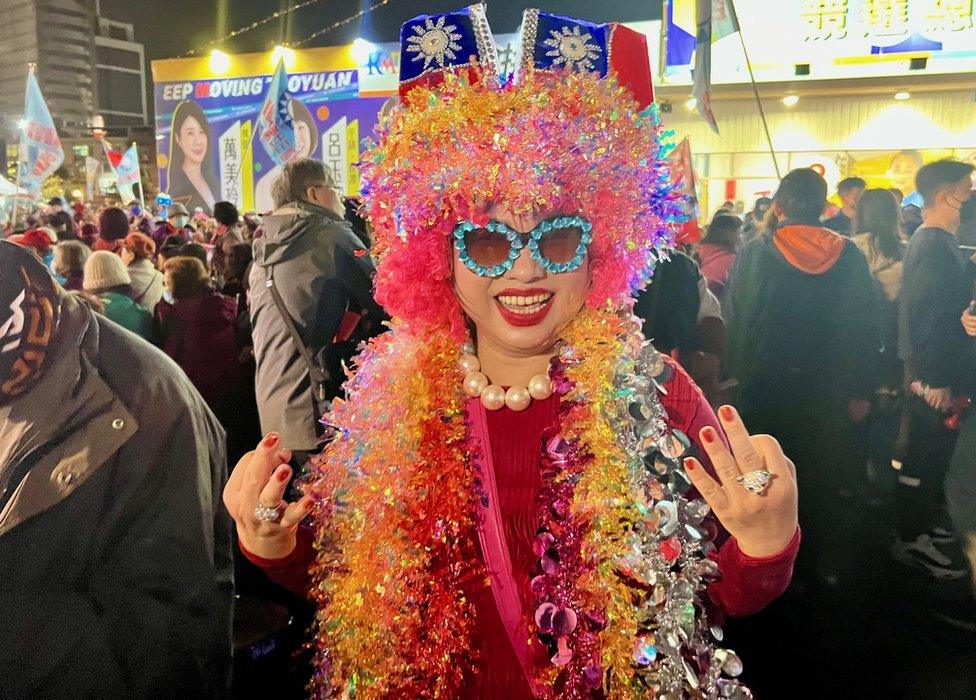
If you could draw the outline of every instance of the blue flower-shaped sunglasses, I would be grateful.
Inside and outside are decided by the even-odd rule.
[[[592,226],[586,219],[576,216],[559,216],[540,222],[531,232],[519,233],[504,223],[492,220],[482,227],[468,221],[461,222],[454,230],[454,242],[461,261],[467,268],[482,277],[498,277],[512,268],[524,247],[529,249],[532,259],[548,272],[555,274],[575,271],[581,266],[592,238],[591,233]]]

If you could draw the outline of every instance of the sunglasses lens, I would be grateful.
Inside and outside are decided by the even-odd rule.
[[[484,267],[494,267],[501,264],[507,260],[510,252],[510,243],[504,234],[493,232],[483,228],[478,228],[466,232],[464,240],[467,253],[473,262]]]
[[[554,229],[543,235],[539,241],[539,252],[545,259],[557,264],[565,264],[570,262],[575,258],[582,239],[583,233],[579,227],[572,227]]]

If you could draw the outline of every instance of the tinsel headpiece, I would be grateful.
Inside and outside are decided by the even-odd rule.
[[[655,112],[645,36],[618,24],[600,25],[532,10],[525,11],[515,74],[502,77],[483,4],[450,13],[420,16],[404,24],[401,33],[401,104],[394,110],[363,157],[364,195],[376,238],[378,299],[393,316],[419,331],[443,330],[460,339],[464,332],[463,315],[452,291],[450,233],[461,220],[484,221],[491,205],[500,204],[517,213],[568,213],[588,218],[594,229],[590,251],[593,282],[587,302],[591,308],[617,307],[646,283],[660,252],[673,244],[672,224],[681,217],[680,202],[669,181],[660,126]]]

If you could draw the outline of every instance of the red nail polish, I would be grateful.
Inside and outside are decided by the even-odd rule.
[[[269,433],[264,440],[264,445],[270,448],[277,444],[279,437],[276,433]]]
[[[287,481],[290,475],[290,470],[286,468],[279,470],[277,478],[281,483]]]
[[[695,470],[695,461],[690,458],[686,458],[683,462],[686,470],[691,471]]]
[[[722,406],[720,409],[720,413],[725,420],[730,421],[735,419],[735,413],[733,409],[729,406]]]
[[[707,443],[711,443],[715,441],[716,437],[716,434],[714,429],[710,427],[707,427],[702,430],[701,435],[702,439]]]

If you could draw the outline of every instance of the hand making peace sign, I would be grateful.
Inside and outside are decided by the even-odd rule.
[[[798,524],[798,501],[795,468],[774,438],[768,435],[750,436],[736,410],[729,405],[719,408],[719,418],[731,446],[731,451],[725,447],[714,427],[705,427],[700,432],[701,442],[713,465],[720,481],[713,478],[697,459],[689,458],[683,461],[689,477],[727,531],[735,538],[741,551],[748,556],[759,558],[776,555],[787,547],[795,535]],[[768,479],[765,489],[759,486]]]
[[[240,542],[252,554],[265,559],[280,559],[291,553],[296,546],[298,526],[310,511],[312,500],[309,495],[289,504],[283,499],[292,470],[287,463],[291,457],[290,450],[278,449],[281,440],[277,434],[271,433],[262,440],[255,451],[245,454],[234,469],[223,491],[223,500],[235,522]]]

